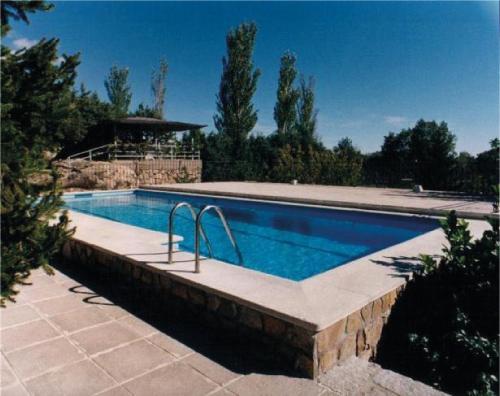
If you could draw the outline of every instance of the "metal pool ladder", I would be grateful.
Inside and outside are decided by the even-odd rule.
[[[213,205],[205,205],[200,211],[196,217],[195,240],[195,272],[198,273],[200,272],[200,235],[203,236],[204,234],[201,221],[204,214],[208,211],[212,209],[216,212],[219,217],[230,240],[230,241],[238,256],[239,262],[241,265],[243,262],[243,258],[240,250],[237,244],[233,234],[220,207]]]
[[[173,247],[174,223],[174,218],[177,211],[179,209],[182,207],[187,207],[191,214],[193,220],[197,225],[197,218],[196,214],[192,205],[187,202],[180,202],[175,205],[172,209],[169,216],[168,246],[168,263],[172,265]],[[200,226],[199,231],[196,225],[195,232],[197,238],[199,232],[206,243],[211,258],[213,256],[213,252],[209,241],[201,225]]]

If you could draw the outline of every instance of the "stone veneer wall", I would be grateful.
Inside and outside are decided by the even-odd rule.
[[[176,183],[178,178],[182,176],[186,176],[191,179],[189,182],[201,182],[202,160],[180,159],[167,160],[152,160],[130,161],[118,160],[120,161],[114,161],[113,163],[129,167],[134,170],[137,176],[137,181],[138,185],[153,185],[169,183]],[[185,170],[186,175],[182,175]]]
[[[171,160],[142,160],[136,161],[120,160],[108,162],[104,161],[75,160],[69,161],[65,160],[57,162],[56,166],[61,177],[60,181],[64,189],[112,189],[135,188],[141,185],[153,185],[182,182],[201,182],[202,161],[189,159],[173,159]]]
[[[362,308],[320,332],[311,331],[270,314],[266,313],[219,295],[214,291],[205,290],[183,282],[171,274],[121,256],[116,255],[71,238],[63,247],[63,257],[70,265],[83,265],[93,272],[110,277],[111,281],[119,280],[129,282],[135,289],[154,294],[154,301],[161,307],[195,318],[212,327],[221,328],[243,338],[258,341],[266,352],[259,354],[279,361],[303,375],[310,378],[316,378],[320,373],[332,368],[335,364],[355,355],[366,360],[375,355],[378,342],[384,325],[401,287],[371,302]]]

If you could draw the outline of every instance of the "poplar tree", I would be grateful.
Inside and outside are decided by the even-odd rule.
[[[277,96],[277,102],[274,108],[274,119],[276,122],[278,135],[284,137],[291,134],[295,127],[297,114],[297,104],[299,97],[299,90],[293,86],[297,75],[297,71],[295,66],[296,60],[295,55],[290,52],[286,52],[281,58]]]
[[[166,92],[166,85],[165,83],[168,70],[168,66],[167,62],[163,59],[161,59],[158,69],[153,70],[151,81],[151,90],[153,98],[153,109],[156,117],[162,120],[165,116],[164,111],[165,98]]]
[[[255,23],[244,23],[229,32],[226,38],[227,54],[222,58],[223,69],[217,100],[217,113],[214,117],[214,123],[217,129],[224,139],[228,147],[228,153],[232,162],[242,158],[247,137],[257,122],[257,113],[251,101],[256,90],[258,77],[260,76],[260,69],[255,69],[252,58],[257,29]]]
[[[297,104],[297,119],[296,128],[300,142],[303,148],[306,148],[310,145],[315,145],[317,142],[315,136],[317,111],[314,106],[315,97],[314,92],[314,80],[311,76],[307,81],[302,77],[300,82],[299,91],[299,98]]]
[[[114,65],[110,70],[110,71],[104,83],[109,100],[112,106],[112,110],[115,117],[119,118],[127,115],[131,101],[132,96],[130,87],[128,83],[128,76],[129,72],[127,68],[120,68]]]

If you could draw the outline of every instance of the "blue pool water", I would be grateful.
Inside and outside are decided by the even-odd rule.
[[[243,266],[266,273],[297,281],[305,279],[376,251],[407,240],[439,227],[437,220],[425,218],[301,206],[171,193],[136,190],[123,193],[103,193],[65,196],[66,207],[73,210],[157,231],[167,232],[169,213],[173,206],[180,201],[188,201],[198,210],[206,204],[219,205],[224,213],[234,234],[243,256]],[[220,221],[213,212],[207,212],[203,219],[204,228],[212,246],[215,258],[234,264],[239,262]],[[184,237],[180,247],[184,250],[194,252],[194,226],[191,216],[186,208],[181,208],[177,213],[175,224],[175,233]],[[202,254],[209,254],[202,242]]]

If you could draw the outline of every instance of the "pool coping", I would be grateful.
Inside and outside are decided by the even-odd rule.
[[[273,276],[213,259],[204,258],[201,264],[201,274],[194,273],[194,255],[188,252],[175,251],[173,264],[167,264],[167,234],[121,223],[69,210],[69,216],[76,229],[73,239],[102,251],[116,255],[134,264],[167,276],[177,281],[212,293],[273,316],[311,331],[318,332],[332,325],[368,304],[405,284],[418,262],[418,254],[440,254],[445,238],[443,232],[439,229],[428,232],[409,240],[373,253],[299,282]],[[485,221],[469,220],[472,235],[479,236],[488,226]],[[105,194],[114,191],[98,191]],[[67,195],[85,194],[76,192]],[[132,192],[137,189],[119,191]],[[175,237],[177,243],[181,237]]]

